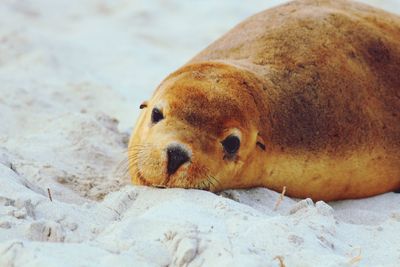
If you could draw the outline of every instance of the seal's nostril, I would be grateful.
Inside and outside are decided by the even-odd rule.
[[[167,170],[168,174],[172,174],[176,172],[179,167],[183,164],[189,161],[190,157],[188,151],[182,147],[178,145],[172,145],[167,148],[167,158],[168,156]]]

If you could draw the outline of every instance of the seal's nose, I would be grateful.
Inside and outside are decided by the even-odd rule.
[[[167,154],[168,160],[167,167],[167,171],[170,175],[176,172],[179,167],[183,164],[189,161],[190,157],[188,151],[182,147],[178,145],[170,145],[167,149]]]

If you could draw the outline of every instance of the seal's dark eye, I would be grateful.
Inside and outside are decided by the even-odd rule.
[[[238,150],[240,146],[240,142],[239,138],[233,135],[230,135],[223,141],[221,143],[223,146],[225,151],[229,154],[235,154]]]
[[[155,108],[152,110],[151,119],[153,124],[157,123],[163,119],[164,119],[164,117],[162,113],[159,109]]]

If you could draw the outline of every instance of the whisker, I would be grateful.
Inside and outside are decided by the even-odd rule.
[[[219,180],[213,176],[210,176],[210,178],[214,181],[220,186],[222,186]]]
[[[210,189],[210,185],[209,180],[207,180],[203,182],[204,184],[204,190],[205,190],[209,191]]]
[[[126,177],[129,173],[133,166],[137,165],[140,155],[144,153],[142,152],[152,146],[151,145],[150,143],[145,143],[141,144],[138,144],[132,145],[127,148],[123,150],[123,154],[127,154],[117,165],[114,172],[114,175],[122,177]]]
[[[151,147],[151,144],[136,144],[138,145],[133,145],[125,149],[124,148],[124,152],[128,152],[138,150],[145,148]]]
[[[212,181],[210,177],[208,177],[207,180],[209,184],[209,188],[211,185],[215,188],[216,187],[214,183]]]

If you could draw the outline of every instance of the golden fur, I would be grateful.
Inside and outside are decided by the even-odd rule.
[[[166,78],[160,85],[142,113],[132,135],[129,146],[130,170],[134,184],[205,189],[215,191],[231,188],[244,188],[263,186],[279,191],[286,185],[288,196],[328,200],[366,197],[400,188],[400,17],[356,2],[341,0],[303,0],[293,2],[256,14],[238,25],[195,57],[189,63]],[[188,146],[192,154],[191,162],[183,165],[173,176],[166,174],[165,145],[177,141]],[[233,131],[241,136],[239,153],[232,159],[226,159],[220,142]],[[150,121],[151,111],[156,106],[162,109],[165,119],[154,126]]]

